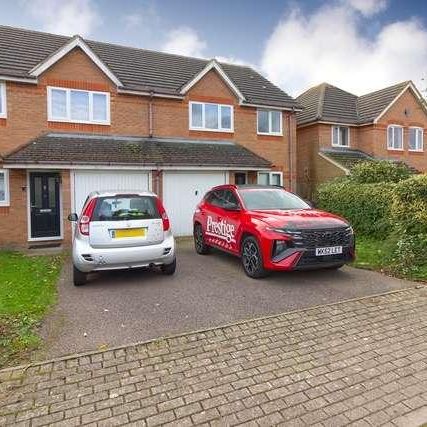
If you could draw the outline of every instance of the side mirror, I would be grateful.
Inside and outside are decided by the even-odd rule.
[[[68,221],[73,222],[77,222],[78,220],[78,215],[76,213],[72,213],[68,215]]]

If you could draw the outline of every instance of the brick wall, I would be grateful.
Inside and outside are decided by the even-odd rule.
[[[0,122],[0,156],[5,155],[25,144],[34,137],[49,131],[96,133],[149,136],[149,97],[118,94],[115,86],[80,49],[76,48],[39,77],[39,85],[9,82],[6,85],[8,118]],[[289,139],[293,144],[291,151],[293,166],[292,178],[296,180],[296,125],[295,114],[283,113],[283,137],[257,135],[256,109],[240,106],[235,96],[215,71],[211,71],[189,91],[184,100],[173,100],[153,97],[152,103],[154,136],[220,140],[228,139],[244,146],[272,162],[273,169],[282,171],[284,175],[285,185],[290,188],[289,157]],[[47,122],[47,86],[54,86],[103,91],[109,91],[111,98],[111,126]],[[0,245],[23,245],[27,240],[27,217],[26,190],[21,188],[26,186],[26,171],[12,171],[10,175],[11,207],[0,207]],[[188,102],[192,100],[232,104],[234,108],[234,133],[189,131]],[[64,221],[70,211],[70,201],[69,172],[62,172],[62,189]],[[65,240],[70,240],[70,225],[64,222]],[[22,232],[17,233],[15,227],[8,229],[9,225],[17,222]],[[161,173],[156,184],[157,192],[161,193]],[[250,174],[251,181],[255,175]]]

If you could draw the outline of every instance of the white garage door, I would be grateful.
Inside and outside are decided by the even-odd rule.
[[[82,207],[89,193],[93,191],[118,190],[125,190],[130,191],[134,190],[145,191],[149,189],[149,172],[127,171],[74,171],[74,208],[76,213],[80,214]]]
[[[163,201],[169,217],[171,221],[172,229],[175,236],[182,236],[191,235],[193,230],[192,220],[195,208],[202,198],[211,187],[227,183],[227,172],[164,172],[163,177]]]

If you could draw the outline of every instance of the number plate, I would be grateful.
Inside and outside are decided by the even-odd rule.
[[[146,229],[144,228],[131,228],[129,229],[120,229],[112,230],[111,232],[112,238],[120,238],[139,237],[145,237],[146,233]]]
[[[333,247],[330,247],[316,248],[316,256],[322,256],[329,255],[342,254],[342,246],[337,246]]]

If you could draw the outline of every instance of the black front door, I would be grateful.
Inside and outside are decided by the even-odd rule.
[[[33,172],[30,175],[30,204],[31,226],[31,238],[43,238],[56,237],[60,236],[60,198],[59,187],[60,181],[59,174],[55,173]]]

